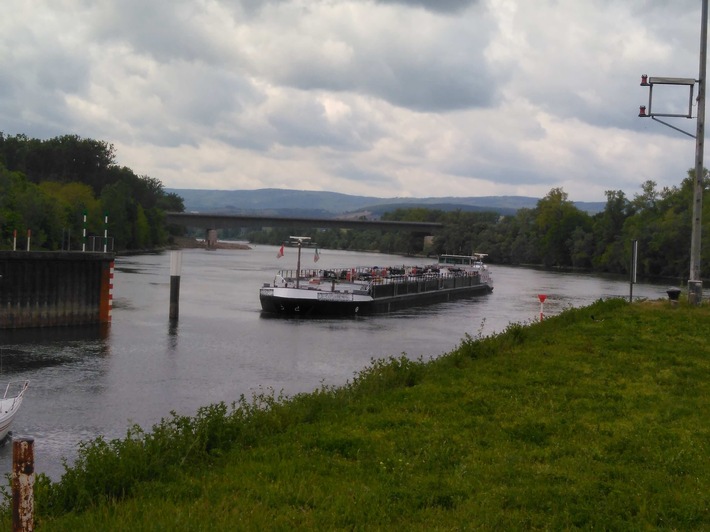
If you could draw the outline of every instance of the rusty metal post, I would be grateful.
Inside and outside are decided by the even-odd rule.
[[[13,463],[12,486],[13,510],[13,532],[28,532],[34,530],[34,502],[33,489],[35,476],[34,471],[34,454],[33,450],[34,438],[27,438],[13,439]]]

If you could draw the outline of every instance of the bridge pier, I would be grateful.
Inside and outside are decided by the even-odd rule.
[[[218,240],[217,235],[217,229],[206,229],[206,234],[205,241],[207,249],[216,249]]]

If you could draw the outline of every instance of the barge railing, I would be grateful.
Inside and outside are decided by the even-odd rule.
[[[441,289],[450,289],[471,286],[480,282],[480,271],[449,271],[443,273],[436,269],[429,267],[376,268],[366,267],[345,269],[301,269],[299,280],[301,288],[321,289],[320,284],[330,284],[335,292],[337,284],[343,283],[360,285],[359,291],[371,291],[379,296],[396,295],[403,293],[429,291]],[[282,278],[287,283],[295,283],[297,270],[280,270],[277,276]],[[384,287],[393,287],[389,289]]]

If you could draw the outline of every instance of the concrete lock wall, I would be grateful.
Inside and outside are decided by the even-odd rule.
[[[10,329],[32,327],[46,327],[108,323],[111,317],[114,259],[114,255],[110,253],[64,252],[38,252],[0,251],[0,329]]]

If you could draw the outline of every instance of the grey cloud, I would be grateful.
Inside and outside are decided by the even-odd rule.
[[[286,4],[292,0],[220,0],[220,3],[227,7],[232,9],[236,12],[245,14],[251,16],[258,14],[268,7],[276,6],[280,4]]]
[[[38,23],[24,28],[20,23],[16,26],[22,30],[13,36],[4,35],[5,41],[0,40],[0,71],[4,73],[0,78],[0,123],[4,132],[43,136],[73,132],[80,128],[67,107],[66,100],[67,95],[87,93],[90,83],[90,68],[87,63],[88,51],[85,47],[64,40],[51,28]]]
[[[422,8],[432,12],[451,14],[459,13],[465,10],[472,5],[479,4],[481,0],[374,0],[374,3],[379,4],[409,7]],[[287,3],[291,0],[237,0],[236,2],[232,1],[223,1],[223,5],[234,7],[238,6],[242,12],[253,15],[262,11],[268,6],[272,6]]]
[[[51,90],[68,94],[78,93],[86,91],[90,82],[90,72],[85,57],[78,57],[75,51],[54,48],[46,51],[35,64],[35,79],[37,83],[46,88],[51,88]]]
[[[474,179],[479,179],[483,178],[487,181],[492,181],[498,184],[518,186],[519,185],[540,185],[548,183],[550,188],[555,187],[555,175],[551,173],[547,174],[540,173],[538,169],[532,170],[519,163],[523,162],[519,160],[517,165],[515,161],[508,160],[505,164],[491,162],[463,171],[453,174],[462,177],[468,177]]]
[[[464,72],[457,72],[441,62],[433,62],[425,64],[413,64],[373,65],[353,70],[343,76],[330,74],[316,65],[307,65],[282,81],[302,90],[322,89],[336,91],[349,91],[381,98],[394,105],[424,112],[433,111],[447,111],[477,107],[485,107],[493,101],[496,81],[482,64],[477,72],[470,69]]]
[[[178,70],[168,85],[163,86],[163,96],[172,112],[178,113],[179,117],[191,123],[209,127],[229,116],[233,115],[242,111],[245,105],[249,105],[255,100],[261,97],[245,79],[228,71],[211,68],[193,66]]]
[[[700,25],[693,20],[699,13],[699,5],[692,15],[678,4],[643,0],[631,3],[637,6],[606,0],[594,0],[595,14],[588,28],[579,22],[549,34],[535,30],[544,20],[537,20],[527,27],[521,24],[527,48],[523,49],[524,57],[517,57],[519,67],[511,71],[511,88],[520,96],[551,115],[604,128],[638,129],[638,107],[647,102],[648,91],[639,87],[640,75],[644,73],[684,77],[693,77],[697,71],[697,51],[695,42]],[[681,43],[691,44],[688,55],[671,54],[670,50],[677,49]],[[608,11],[609,19],[604,27],[596,27],[603,16]],[[688,28],[696,30],[696,35],[689,36]],[[570,52],[565,48],[569,44]]]
[[[473,147],[470,155],[464,154],[459,158],[454,158],[442,164],[441,170],[449,175],[467,179],[481,179],[494,182],[500,185],[538,185],[547,183],[554,179],[554,175],[540,172],[538,168],[532,166],[523,155],[519,154],[514,146],[507,147],[498,143],[484,141],[476,151]],[[475,160],[470,156],[475,154]]]
[[[70,133],[130,146],[135,161],[121,161],[139,171],[166,180],[180,178],[180,146],[192,145],[190,164],[214,175],[234,164],[259,174],[289,163],[292,156],[322,169],[324,174],[380,191],[385,187],[415,195],[421,192],[392,176],[408,173],[423,188],[432,175],[459,183],[480,179],[487,193],[549,188],[578,181],[575,199],[600,183],[586,183],[590,167],[600,182],[613,182],[615,173],[628,176],[629,158],[646,163],[643,179],[655,179],[662,187],[683,177],[686,165],[678,154],[693,150],[685,141],[672,142],[676,132],[636,117],[648,94],[638,86],[638,75],[694,76],[697,71],[699,8],[697,0],[649,0],[569,2],[482,2],[478,0],[353,0],[349,2],[273,0],[221,0],[205,3],[183,0],[68,1],[58,4],[43,0],[29,8],[19,0],[12,0],[0,22],[0,131],[44,138]],[[604,144],[604,136],[611,130],[624,146],[623,154]],[[529,153],[533,146],[549,156],[548,161]],[[624,46],[632,29],[637,31],[633,46]],[[294,149],[280,150],[278,161],[270,151],[276,145]],[[34,14],[42,9],[41,26]]]
[[[484,107],[492,103],[495,81],[483,63],[478,63],[478,71],[474,65],[462,65],[462,69],[457,71],[455,66],[442,59],[441,61],[422,64],[405,63],[394,66],[393,77],[387,78],[373,76],[367,80],[371,83],[360,85],[364,92],[371,92],[396,105],[420,111],[446,111],[476,107]]]
[[[337,124],[332,124],[326,119],[323,107],[318,103],[310,101],[303,103],[294,102],[288,109],[281,109],[276,113],[270,113],[268,120],[273,129],[272,133],[274,141],[285,146],[310,147],[329,147],[342,152],[351,152],[365,150],[383,134],[367,120],[361,120],[356,116]]]
[[[339,138],[331,134],[330,129],[320,118],[316,113],[306,113],[295,115],[285,115],[280,113],[270,117],[269,123],[273,127],[274,131],[273,141],[284,146],[301,147],[330,146],[336,144],[342,148],[345,138]]]
[[[422,111],[443,111],[485,106],[491,103],[497,81],[490,72],[483,55],[490,30],[481,15],[474,25],[455,22],[445,27],[451,32],[435,37],[428,35],[425,42],[420,42],[416,37],[419,27],[398,28],[396,33],[388,35],[368,35],[368,40],[362,40],[359,27],[353,35],[334,36],[352,49],[354,55],[347,64],[336,65],[312,55],[312,50],[299,56],[299,34],[293,35],[293,50],[283,50],[285,64],[275,64],[269,67],[257,63],[252,65],[265,79],[280,82],[302,90],[318,89],[356,92],[382,98],[395,105]],[[141,0],[128,0],[114,4],[99,17],[94,31],[97,39],[128,44],[134,50],[164,63],[183,61],[197,63],[204,62],[224,67],[234,60],[227,57],[219,36],[210,34],[210,29],[195,23],[192,2],[162,0],[146,3]],[[449,11],[476,3],[449,0],[444,2],[413,2],[438,11]],[[234,23],[239,23],[244,10],[255,10],[255,5],[249,1],[240,3],[242,11],[234,11]],[[394,38],[400,32],[409,39]],[[240,50],[231,50],[234,55],[239,58]],[[281,2],[268,2],[275,6]]]
[[[445,13],[457,13],[466,9],[470,6],[479,3],[479,0],[376,0],[378,3],[418,7],[426,9],[430,11]]]
[[[66,105],[66,95],[85,89],[86,81],[85,74],[81,68],[72,69],[72,63],[43,62],[25,65],[24,69],[16,70],[2,68],[6,72],[18,72],[13,76],[4,77],[0,84],[0,120],[4,133],[22,133],[42,138],[77,131],[83,129]]]
[[[349,91],[381,98],[395,105],[419,111],[445,111],[488,106],[495,99],[500,79],[492,73],[484,55],[490,30],[480,21],[475,28],[460,24],[448,26],[435,36],[427,35],[425,44],[417,39],[418,28],[407,28],[408,39],[396,38],[386,35],[372,35],[368,41],[344,35],[343,39],[352,54],[347,60],[337,63],[309,55],[299,56],[297,48],[267,74],[279,82],[303,90],[321,89],[335,91]]]
[[[231,128],[233,129],[224,128],[223,130],[215,132],[214,137],[229,146],[247,150],[262,154],[268,151],[273,146],[273,140],[271,135],[267,134],[263,128],[257,131],[251,130],[246,130],[239,128]]]
[[[124,0],[120,2],[109,2],[95,19],[94,35],[97,40],[129,44],[135,51],[164,62],[178,59],[193,61],[220,54],[214,48],[209,33],[209,29],[197,24],[196,16],[200,14],[200,5],[186,0],[152,0],[148,2],[141,0]]]
[[[334,162],[329,166],[329,170],[334,174],[347,180],[355,182],[359,184],[367,183],[376,186],[383,187],[389,184],[396,184],[397,180],[391,176],[381,172],[368,168],[364,168],[353,163],[340,161],[342,162]]]

